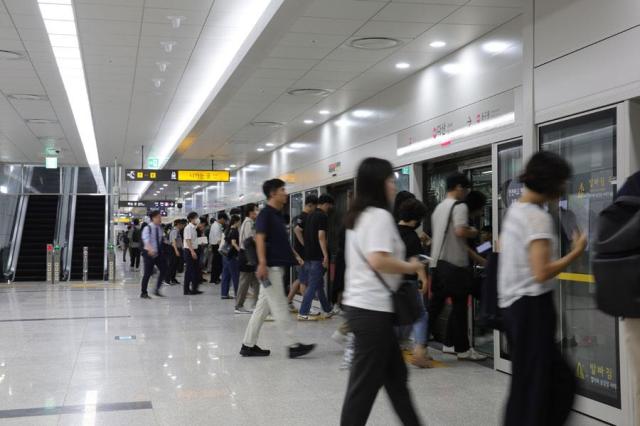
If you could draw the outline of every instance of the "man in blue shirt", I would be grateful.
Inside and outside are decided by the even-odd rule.
[[[144,262],[144,272],[141,284],[141,293],[140,297],[144,299],[151,299],[147,291],[149,280],[153,272],[154,266],[157,266],[159,270],[158,278],[154,294],[159,297],[163,297],[160,291],[166,272],[166,261],[163,255],[162,246],[163,230],[161,220],[161,215],[159,211],[155,210],[149,214],[151,222],[142,232],[142,239],[144,246],[143,254]]]
[[[267,205],[259,214],[256,221],[256,247],[258,262],[256,276],[260,283],[261,287],[257,303],[246,330],[240,353],[243,357],[268,356],[271,351],[261,349],[256,344],[260,330],[267,316],[271,313],[275,319],[276,324],[284,336],[287,342],[289,358],[296,358],[312,351],[315,345],[307,345],[297,342],[294,333],[294,324],[288,309],[288,301],[284,291],[284,268],[288,268],[299,263],[302,259],[296,259],[290,244],[283,217],[282,210],[288,200],[288,195],[285,188],[285,182],[279,179],[271,179],[263,183],[263,191],[267,199]]]

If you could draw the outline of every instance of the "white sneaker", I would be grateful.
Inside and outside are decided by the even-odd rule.
[[[321,311],[317,310],[316,310],[313,308],[311,308],[309,314],[307,315],[312,316],[317,316],[321,315]]]
[[[336,303],[333,308],[331,312],[334,315],[341,315],[342,313],[342,311],[338,305]]]
[[[337,330],[332,334],[331,338],[337,343],[342,346],[343,346],[347,343],[348,337],[348,336],[342,333],[338,330]]]
[[[290,313],[298,313],[298,308],[292,303],[294,302],[289,302],[288,306]]]
[[[331,319],[334,315],[334,312],[332,311],[328,312],[322,312],[320,315],[320,319],[325,320]]]
[[[267,316],[264,321],[267,322],[271,322],[275,321],[275,320],[271,314],[267,315]]]
[[[442,353],[449,354],[456,354],[454,347],[455,346],[447,346],[443,345],[442,349]]]
[[[240,307],[242,308],[236,308],[234,311],[235,314],[252,314],[252,311],[244,308],[245,307]]]
[[[460,360],[479,361],[481,361],[487,359],[487,356],[481,354],[477,352],[476,352],[474,348],[472,348],[467,351],[462,353],[457,354],[457,358]]]
[[[305,315],[298,315],[297,318],[298,321],[317,321],[319,318],[319,316]]]

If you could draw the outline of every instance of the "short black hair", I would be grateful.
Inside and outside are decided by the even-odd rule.
[[[486,195],[479,191],[471,191],[466,197],[464,202],[467,204],[468,210],[470,212],[478,211],[484,208],[487,202],[487,198]]]
[[[239,215],[232,215],[231,217],[229,226],[232,226],[239,222],[240,222],[241,219]]]
[[[190,222],[195,218],[199,217],[197,212],[190,212],[187,216],[187,221]]]
[[[209,221],[209,224],[213,224],[216,220],[216,219],[215,217],[211,217]]]
[[[285,186],[286,184],[283,180],[276,178],[265,181],[263,184],[263,192],[267,199],[269,199],[272,197],[272,193]]]
[[[247,217],[251,214],[250,213],[256,210],[258,206],[254,203],[250,203],[245,206],[245,217]]]
[[[208,220],[207,216],[201,216],[199,217],[200,223],[208,224]]]
[[[465,189],[471,187],[471,183],[467,177],[468,176],[458,172],[451,175],[446,178],[446,188],[447,192],[455,190],[459,184]]]
[[[134,225],[138,225],[140,222],[141,221],[137,218],[134,218],[132,222],[133,222]]]
[[[229,219],[228,215],[224,212],[219,212],[217,218],[219,220],[227,220]]]
[[[399,213],[400,207],[403,203],[405,201],[409,199],[416,199],[415,195],[408,191],[404,190],[397,193],[394,201],[393,212],[394,219],[396,222],[400,220]]]
[[[331,195],[327,194],[322,194],[318,199],[318,205],[327,204],[335,204],[335,200],[334,199]]]
[[[158,210],[151,210],[148,215],[150,219],[152,219],[157,216],[161,215],[160,211]]]
[[[426,216],[427,210],[426,206],[420,201],[415,198],[410,198],[401,203],[398,214],[399,220],[407,222],[414,220],[420,221]]]
[[[305,205],[318,205],[319,201],[319,199],[317,195],[311,194],[312,195],[307,195],[305,198]]]
[[[520,182],[524,184],[526,188],[534,192],[551,197],[556,197],[562,195],[567,181],[570,177],[572,173],[572,169],[568,162],[558,155],[549,151],[542,151],[533,155],[527,163],[525,170],[519,177]]]

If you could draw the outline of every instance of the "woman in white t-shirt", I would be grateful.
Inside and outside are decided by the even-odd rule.
[[[355,337],[355,351],[341,417],[341,425],[362,425],[366,423],[379,389],[384,386],[397,413],[404,425],[417,425],[421,424],[412,402],[407,385],[407,369],[400,350],[393,324],[394,310],[390,292],[376,275],[375,270],[392,290],[397,290],[403,274],[424,274],[424,266],[416,259],[405,261],[405,248],[390,211],[396,193],[395,180],[391,164],[386,160],[375,158],[367,158],[359,166],[356,181],[356,197],[346,218],[346,270],[343,302],[349,326]]]
[[[504,424],[510,426],[562,425],[566,420],[572,406],[576,387],[575,376],[560,352],[555,341],[556,329],[556,315],[552,293],[554,286],[552,280],[582,254],[586,246],[586,235],[575,234],[571,251],[564,257],[554,260],[557,245],[552,218],[543,208],[546,203],[557,203],[571,174],[571,168],[567,162],[556,154],[545,151],[536,154],[530,159],[520,180],[525,186],[523,196],[507,210],[500,239],[501,251],[499,262],[498,285],[499,306],[504,309],[504,318],[512,364],[512,378]]]

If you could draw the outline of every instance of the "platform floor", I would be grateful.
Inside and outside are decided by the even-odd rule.
[[[74,283],[55,286],[35,283],[0,286],[0,424],[5,425],[293,425],[337,425],[348,374],[339,368],[343,351],[329,338],[341,319],[296,324],[303,341],[319,343],[317,351],[307,358],[292,360],[286,359],[283,344],[273,323],[265,323],[259,344],[274,351],[269,358],[245,359],[237,355],[249,316],[233,314],[233,301],[219,299],[219,286],[204,286],[205,295],[184,297],[180,286],[165,288],[166,299],[139,300],[138,273],[126,273],[118,283]],[[410,369],[410,385],[421,415],[426,425],[499,425],[510,376],[471,362],[459,362],[453,357],[435,353],[443,367],[429,370]],[[370,419],[372,425],[394,425],[399,424],[385,394],[380,392]],[[570,420],[573,425],[596,425],[601,423],[577,414]],[[116,336],[136,336],[128,340],[116,340]]]

